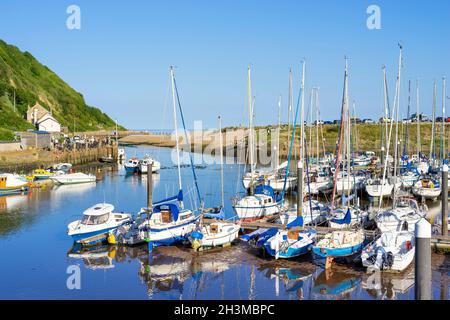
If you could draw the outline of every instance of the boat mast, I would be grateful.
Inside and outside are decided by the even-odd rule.
[[[173,66],[170,67],[171,85],[172,89],[173,111],[173,115],[175,131],[176,146],[177,160],[178,175],[179,189],[181,192],[182,188],[181,172],[180,163],[180,153],[179,146],[178,127],[177,123],[176,106],[175,88],[174,77],[174,73]],[[180,199],[179,204],[181,209],[183,209],[183,201],[181,200]]]
[[[433,90],[433,98],[432,121],[431,136],[430,149],[430,154],[429,159],[432,160],[436,156],[435,151],[435,124],[436,102],[437,90],[436,81],[434,81]]]
[[[388,120],[389,118],[391,123],[393,120],[392,115],[391,114],[391,119],[389,115],[391,113],[390,109],[388,89],[387,79],[386,68],[387,67],[383,66],[383,75],[384,95],[384,103],[385,125],[385,140],[386,145],[385,147],[386,151],[388,148],[387,144],[390,143],[387,139],[388,133],[388,128],[389,124]],[[387,151],[386,155],[385,160],[388,158],[389,154]]]
[[[446,157],[445,146],[445,121],[446,113],[445,109],[446,105],[445,103],[446,99],[446,93],[445,95],[446,89],[446,79],[444,76],[442,79],[442,120],[441,145],[442,154],[441,157],[442,163]]]
[[[316,101],[315,99],[316,105],[316,146],[317,160],[317,164],[319,164],[320,153],[319,148],[319,123],[320,119],[319,106],[319,88],[316,88],[316,92],[315,90],[316,96]]]
[[[221,207],[224,208],[224,183],[223,164],[223,144],[222,129],[222,125],[221,116],[218,117],[219,125],[219,135],[220,153],[221,173]]]
[[[420,120],[419,107],[420,103],[419,94],[419,79],[417,79],[416,82],[416,112],[417,132],[417,153],[420,160],[421,156],[421,148],[420,129]]]
[[[252,99],[251,82],[251,68],[249,64],[248,69],[248,86],[247,90],[248,96],[248,101],[249,123],[249,156],[251,172],[251,177],[250,188],[251,190],[253,185],[254,163],[254,154],[253,147],[254,149],[253,132],[253,103]]]
[[[280,151],[280,140],[281,122],[281,107],[282,97],[280,93],[278,103],[278,127],[276,147],[275,162],[275,171],[278,167],[280,162],[279,157]]]
[[[406,155],[408,154],[409,156],[409,150],[408,146],[409,142],[409,126],[408,122],[404,125],[406,126],[405,133],[405,138],[403,154]],[[411,82],[409,79],[408,84],[408,100],[407,115],[407,119],[411,118],[410,117],[410,113],[411,97]]]
[[[306,62],[304,59],[302,62],[302,68],[301,91],[301,112],[300,116],[301,120],[300,145],[300,159],[299,161],[301,165],[302,167],[304,162],[305,157],[303,145],[305,141],[304,130],[304,107],[305,85],[305,68]],[[300,198],[299,202],[300,208],[299,207],[300,213],[302,216],[303,206],[303,184],[298,181],[296,186],[300,185],[301,187],[299,191],[298,189],[298,197]],[[301,180],[303,183],[304,176],[304,172],[301,177],[297,177],[303,180]],[[295,130],[295,127],[292,129]]]
[[[289,143],[290,135],[291,117],[293,101],[292,84],[292,68],[290,68],[289,71],[289,81],[288,104],[288,145]]]
[[[331,206],[332,211],[334,209],[335,199],[336,193],[337,181],[339,174],[340,169],[341,153],[342,141],[343,131],[343,127],[345,119],[345,112],[346,96],[347,74],[348,67],[347,64],[347,58],[345,58],[345,63],[344,84],[342,101],[341,112],[341,122],[339,130],[338,143],[336,156],[335,173],[333,184],[333,189],[331,205]]]
[[[400,105],[400,96],[401,82],[401,78],[402,58],[403,48],[401,44],[399,44],[400,51],[399,55],[398,68],[397,82],[396,87],[396,93],[394,101],[396,101],[396,103],[394,103],[394,109],[396,109],[396,130],[394,143],[395,143],[394,167],[394,194],[393,201],[395,207],[395,203],[396,193],[395,186],[397,174],[398,149],[398,125]]]

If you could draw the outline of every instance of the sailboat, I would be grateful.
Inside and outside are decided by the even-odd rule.
[[[264,243],[264,247],[267,253],[276,258],[291,258],[308,253],[311,249],[315,241],[317,233],[313,228],[302,229],[304,222],[303,216],[301,214],[286,226],[288,230],[279,230]],[[301,119],[303,119],[304,109],[304,93],[305,71],[305,61],[303,61],[302,68],[301,97]],[[299,169],[302,169],[302,162],[305,157],[304,145],[305,143],[303,127],[303,121],[301,124],[300,152]],[[286,185],[286,181],[289,174],[289,166],[292,155],[293,142],[295,141],[295,130],[293,130],[289,154],[288,157],[288,165],[286,168],[285,187]],[[298,191],[299,204],[303,209],[303,191],[302,189],[303,183]],[[294,129],[297,118],[299,105],[297,105],[294,125]],[[286,188],[284,188],[282,194],[282,200],[283,202]],[[311,216],[313,211],[310,203],[309,202]],[[269,236],[271,232],[268,232],[265,236]],[[288,213],[288,217],[293,216]],[[306,164],[308,168],[308,160]],[[312,222],[312,216],[310,222]]]
[[[274,190],[271,186],[263,185],[258,185],[254,190],[253,195],[252,193],[254,186],[253,180],[255,176],[254,165],[254,148],[253,125],[253,102],[251,92],[251,69],[249,65],[248,70],[248,95],[249,117],[249,150],[250,166],[251,170],[250,175],[250,181],[249,185],[251,190],[250,195],[239,198],[233,198],[233,207],[239,219],[243,221],[252,221],[264,218],[265,217],[272,216],[280,211],[280,203],[279,205],[280,198],[276,195]]]
[[[240,222],[235,223],[223,221],[206,224],[202,220],[198,227],[188,238],[194,250],[199,251],[220,246],[225,246],[229,245],[238,238],[240,227]],[[219,129],[221,173],[221,206],[204,213],[204,217],[213,218],[219,218],[224,220],[225,216],[224,209],[224,196],[223,163],[223,146],[221,124],[221,118],[219,115]]]
[[[402,230],[415,231],[415,224],[426,215],[426,211],[421,209],[418,204],[416,200],[409,198],[400,198],[395,200],[394,204],[392,209],[384,210],[378,213],[375,219],[378,228],[381,232],[396,231],[404,231]]]
[[[176,85],[173,67],[170,67],[170,74],[172,91],[173,113],[176,143],[176,147],[179,191],[177,195],[152,204],[149,204],[150,208],[142,208],[132,226],[128,228],[119,228],[116,236],[118,239],[119,243],[134,244],[145,242],[149,243],[149,247],[170,245],[182,241],[187,240],[189,235],[195,230],[201,216],[193,210],[184,208],[180,161],[180,153],[177,120],[177,103],[179,108],[187,143],[190,144],[187,135],[180,101]],[[202,204],[198,187],[196,177],[191,155],[190,156],[191,166],[196,187],[197,196],[201,206]]]
[[[330,268],[332,260],[337,257],[349,256],[357,253],[362,250],[365,239],[364,233],[362,229],[353,230],[349,229],[351,221],[351,210],[348,204],[345,215],[342,219],[331,219],[330,223],[345,227],[341,230],[332,231],[328,233],[318,242],[313,247],[313,251],[315,255],[322,258],[326,258],[326,269]],[[348,123],[348,67],[346,58],[345,63],[344,83],[342,104],[341,113],[341,123],[337,148],[336,167],[330,214],[332,217],[340,213],[334,208],[335,202],[336,190],[338,183],[340,164],[341,150],[342,146],[345,123],[347,123],[346,132],[346,138],[347,142],[346,146],[347,156],[344,162],[343,169],[346,163],[348,172],[350,171],[350,133]],[[351,197],[349,192],[347,198]]]

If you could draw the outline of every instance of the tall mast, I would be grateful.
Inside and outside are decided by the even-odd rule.
[[[442,140],[441,146],[441,150],[442,150],[441,154],[441,158],[442,162],[446,157],[445,140],[445,126],[446,110],[445,112],[446,104],[446,79],[447,78],[443,77],[442,88],[442,123],[441,142]]]
[[[290,136],[291,118],[292,109],[293,101],[293,94],[292,89],[293,91],[292,84],[292,70],[290,67],[289,72],[289,83],[288,102],[288,144],[289,142]]]
[[[394,143],[395,147],[394,162],[394,183],[395,185],[397,175],[397,171],[398,151],[398,122],[399,118],[400,102],[401,77],[402,59],[402,54],[403,50],[402,45],[399,44],[400,51],[399,55],[398,68],[397,82],[396,89],[396,93],[394,101],[396,101],[396,103],[394,103],[394,109],[396,109],[396,130]],[[394,187],[394,197],[393,202],[395,206],[396,191]]]
[[[420,105],[419,92],[419,81],[417,78],[416,83],[416,112],[417,132],[417,153],[420,158],[421,151],[420,124],[420,116],[419,109]]]
[[[282,97],[280,93],[278,103],[278,128],[276,146],[275,163],[275,169],[278,168],[279,164],[280,144],[280,140],[281,122],[281,107]]]
[[[316,88],[316,92],[315,90],[316,96],[316,137],[316,145],[317,161],[317,165],[319,162],[320,155],[319,146],[319,123],[320,119],[319,106],[319,88]]]
[[[429,155],[430,161],[436,155],[434,151],[435,151],[435,124],[436,100],[437,90],[436,81],[434,81],[433,89],[433,93],[432,116],[432,123],[431,134],[430,153],[430,157]]]
[[[409,126],[407,122],[406,125],[405,135],[404,150],[404,155],[409,154],[408,146],[409,140]],[[407,115],[407,119],[411,118],[410,117],[410,113],[411,97],[411,82],[409,79],[408,84],[408,100]]]
[[[344,84],[342,101],[341,112],[341,122],[339,131],[337,151],[336,153],[336,157],[335,174],[333,184],[333,189],[331,205],[331,209],[334,209],[336,192],[337,182],[338,176],[339,176],[341,156],[342,139],[344,130],[343,126],[345,122],[345,112],[346,96],[347,74],[348,67],[347,66],[347,58],[345,58],[345,63]]]
[[[177,122],[176,107],[175,88],[174,71],[172,66],[170,67],[171,85],[172,89],[173,111],[173,115],[175,131],[176,146],[177,160],[178,173],[179,189],[181,192],[182,188],[181,172],[180,163],[180,155],[179,144],[178,127]],[[183,200],[179,201],[180,207],[183,208]]]
[[[220,150],[220,154],[221,174],[221,207],[224,208],[224,183],[223,164],[223,146],[222,127],[221,116],[218,117],[219,125],[219,138]]]
[[[305,157],[305,153],[303,145],[304,139],[305,138],[304,131],[304,99],[305,93],[304,95],[305,87],[305,67],[306,63],[303,59],[302,65],[302,69],[301,90],[302,93],[301,98],[301,120],[300,118],[301,123],[300,142],[300,161],[304,161]],[[295,130],[295,128],[292,129]]]
[[[393,121],[392,117],[390,110],[389,99],[388,88],[387,79],[386,68],[387,67],[383,66],[383,74],[384,94],[384,116],[386,120],[385,123],[385,142],[386,144],[385,149],[387,149],[387,144],[391,142],[387,142],[388,130],[388,123],[387,119],[389,119]],[[386,154],[386,159],[389,155],[390,154]]]
[[[249,64],[248,69],[248,89],[247,87],[248,95],[248,100],[249,122],[249,153],[251,172],[251,180],[252,178],[251,184],[253,184],[254,161],[254,152],[253,121],[253,103],[252,99],[251,80],[251,68]]]

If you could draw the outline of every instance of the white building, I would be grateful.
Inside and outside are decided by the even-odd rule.
[[[36,122],[37,128],[39,131],[56,132],[61,132],[61,126],[56,119],[49,114],[46,114]]]

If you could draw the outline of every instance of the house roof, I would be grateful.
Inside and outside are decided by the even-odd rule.
[[[36,124],[38,124],[38,125],[45,121],[49,120],[53,120],[55,122],[59,123],[52,115],[48,114],[46,114],[37,121]]]

